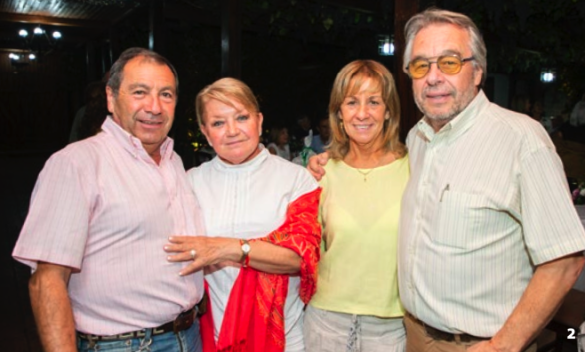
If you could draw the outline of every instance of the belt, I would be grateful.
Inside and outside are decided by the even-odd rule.
[[[406,312],[406,314],[410,319],[423,328],[428,336],[435,340],[440,340],[448,342],[465,342],[465,343],[489,340],[490,338],[479,337],[471,335],[464,333],[460,334],[456,334],[445,332],[430,326],[415,317],[411,313]]]
[[[152,336],[158,335],[170,332],[179,333],[177,332],[183,331],[191,327],[195,318],[196,307],[182,313],[173,321],[168,322],[152,329]],[[77,332],[77,336],[81,339],[92,341],[101,341],[124,340],[145,337],[147,328],[135,331],[115,335],[103,336]]]

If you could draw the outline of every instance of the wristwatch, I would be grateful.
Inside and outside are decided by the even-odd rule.
[[[251,248],[250,244],[249,244],[248,240],[244,239],[240,239],[240,244],[242,252],[242,255],[240,259],[240,263],[242,263],[243,267],[248,267],[249,263],[250,260],[249,255]]]

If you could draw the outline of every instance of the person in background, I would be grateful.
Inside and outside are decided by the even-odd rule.
[[[530,99],[528,96],[521,94],[515,96],[511,103],[511,110],[518,112],[523,114],[530,115],[531,113],[532,104]]]
[[[307,114],[301,114],[297,116],[295,125],[291,128],[291,140],[290,142],[292,150],[291,149],[292,154],[296,156],[304,147],[304,138],[307,137],[312,129],[312,124],[311,120]]]
[[[329,116],[324,116],[319,120],[316,128],[318,133],[318,134],[313,136],[310,148],[316,153],[323,153],[325,150],[325,146],[330,143],[331,139],[331,129],[329,120]]]
[[[538,100],[533,105],[531,111],[529,115],[531,117],[535,120],[541,123],[545,129],[549,134],[554,131],[553,124],[553,118],[545,115],[544,108],[542,101]]]
[[[69,141],[70,143],[90,137],[101,131],[101,127],[108,112],[107,108],[106,87],[106,83],[101,81],[97,81],[89,83],[85,90],[85,105],[80,108],[76,113],[70,134]]]
[[[585,95],[584,93],[580,101],[576,103],[570,114],[569,120],[569,124],[572,126],[577,127],[585,125]]]
[[[525,115],[504,109],[489,102],[481,87],[487,74],[486,48],[479,30],[470,18],[460,13],[431,8],[412,17],[405,26],[406,48],[404,54],[405,72],[411,77],[415,102],[424,115],[407,136],[411,176],[403,196],[399,228],[398,267],[400,296],[406,310],[407,352],[467,351],[471,352],[536,351],[535,339],[552,317],[580,274],[584,264],[585,232],[571,200],[562,165],[549,136],[540,123]],[[316,166],[327,158],[317,157],[309,164],[317,176],[323,173]]]
[[[368,60],[357,60],[346,65],[338,74],[333,85],[329,106],[329,121],[332,128],[332,139],[329,149],[330,161],[325,165],[326,175],[321,181],[322,192],[320,206],[320,218],[323,231],[324,250],[319,265],[318,289],[306,310],[304,331],[308,352],[366,351],[371,352],[402,352],[405,347],[405,332],[402,319],[404,311],[399,299],[397,269],[397,236],[401,197],[409,175],[408,159],[404,145],[399,140],[399,128],[400,114],[399,101],[393,77],[381,63]]]
[[[31,304],[41,342],[46,352],[146,350],[153,352],[201,352],[201,343],[195,306],[203,296],[203,276],[201,272],[186,276],[177,275],[188,263],[168,263],[162,250],[168,236],[179,233],[189,236],[204,235],[200,208],[187,180],[181,159],[173,150],[173,141],[166,136],[173,122],[178,90],[177,72],[167,59],[154,52],[141,48],[131,48],[124,51],[112,67],[107,87],[107,104],[110,112],[97,135],[72,144],[51,156],[39,176],[34,190],[28,215],[13,252],[14,259],[33,267],[33,272],[29,285]]]
[[[171,254],[170,261],[192,261],[191,252],[195,258],[182,274],[205,269],[205,279],[208,286],[211,313],[203,315],[201,323],[204,351],[251,351],[258,352],[305,351],[302,330],[303,305],[312,297],[316,286],[316,274],[321,234],[317,218],[320,189],[306,169],[269,153],[259,142],[263,119],[255,96],[247,85],[233,78],[223,78],[204,88],[196,97],[196,111],[200,128],[217,155],[213,160],[188,171],[188,178],[202,206],[208,237],[187,237],[173,236],[165,249]]]
[[[271,143],[268,144],[267,148],[270,153],[274,155],[277,155],[289,161],[291,160],[291,155],[289,143],[289,138],[288,129],[285,127],[273,127],[270,131],[270,135]]]

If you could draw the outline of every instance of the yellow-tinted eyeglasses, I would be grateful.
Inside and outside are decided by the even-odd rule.
[[[453,75],[459,73],[462,67],[465,62],[475,60],[474,56],[463,59],[456,55],[447,55],[445,56],[440,56],[434,61],[423,58],[418,58],[411,61],[406,68],[411,78],[416,79],[422,78],[429,72],[431,64],[436,63],[439,70],[446,74]]]

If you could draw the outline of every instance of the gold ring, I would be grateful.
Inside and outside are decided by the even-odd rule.
[[[193,249],[191,249],[190,252],[191,259],[193,260],[195,259],[196,251]]]

